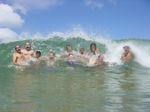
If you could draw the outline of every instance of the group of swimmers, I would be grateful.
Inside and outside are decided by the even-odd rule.
[[[66,51],[60,55],[57,55],[53,52],[48,52],[50,53],[46,56],[42,56],[42,53],[39,51],[35,51],[35,53],[32,49],[31,43],[27,42],[24,48],[22,48],[18,45],[16,45],[14,54],[13,55],[13,64],[19,66],[29,66],[31,62],[35,65],[39,65],[42,61],[45,61],[49,67],[54,65],[56,61],[60,60],[64,60],[66,62],[72,62],[74,63],[79,62],[83,64],[83,65],[92,66],[103,65],[104,63],[104,56],[99,50],[96,45],[96,43],[91,43],[90,48],[91,53],[87,53],[83,47],[79,49],[79,52],[77,53],[73,50],[72,46],[68,44],[67,46],[66,44]],[[125,46],[123,47],[124,53],[122,55],[121,59],[123,63],[130,63],[133,59],[133,53],[131,51],[129,46]]]

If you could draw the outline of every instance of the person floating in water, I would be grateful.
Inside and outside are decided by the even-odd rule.
[[[15,49],[15,53],[13,55],[13,64],[16,65],[25,65],[25,57],[21,51],[21,49],[19,45],[16,45]]]
[[[21,51],[25,57],[25,58],[27,62],[31,60],[33,58],[34,54],[34,52],[31,47],[31,43],[26,42],[28,43],[25,44],[25,48],[21,50]]]
[[[123,63],[127,64],[133,61],[134,57],[134,55],[131,51],[131,50],[129,46],[125,46],[123,47],[124,53],[122,55],[121,59]]]

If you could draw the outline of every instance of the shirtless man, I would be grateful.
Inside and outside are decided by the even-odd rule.
[[[125,46],[123,47],[124,53],[122,55],[121,59],[124,64],[125,62],[125,64],[129,63],[133,60],[134,56],[134,55],[131,51],[129,46]]]
[[[15,49],[15,53],[13,55],[13,64],[18,65],[25,65],[25,58],[22,52],[21,53],[21,49],[19,45],[16,45]]]
[[[31,48],[31,44],[27,42],[25,45],[25,48],[21,50],[21,51],[25,57],[25,58],[27,62],[30,61],[34,54],[34,52]]]

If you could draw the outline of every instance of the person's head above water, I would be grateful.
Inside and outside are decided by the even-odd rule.
[[[35,57],[38,58],[42,57],[41,56],[41,52],[40,51],[36,51],[35,53]]]
[[[79,54],[84,54],[85,49],[84,48],[80,48],[79,52],[81,53]]]
[[[123,48],[126,53],[128,53],[130,51],[130,47],[128,46],[126,44]]]
[[[49,59],[54,59],[56,56],[54,52],[49,52],[49,56],[48,54]]]
[[[91,42],[90,47],[91,53],[92,51],[94,54],[97,49],[96,43],[92,43]]]
[[[31,43],[27,42],[26,41],[25,48],[28,52],[29,51],[31,50]]]
[[[15,46],[15,50],[17,53],[21,53],[21,49],[19,45],[17,45]]]
[[[69,43],[67,46],[66,44],[66,51],[68,52],[72,52],[72,47]]]

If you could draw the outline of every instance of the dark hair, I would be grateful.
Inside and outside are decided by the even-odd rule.
[[[92,46],[96,46],[94,47],[97,48],[96,43],[91,43],[90,45],[90,49],[92,53]]]
[[[40,51],[36,51],[36,54],[39,54],[41,57],[41,52]]]

